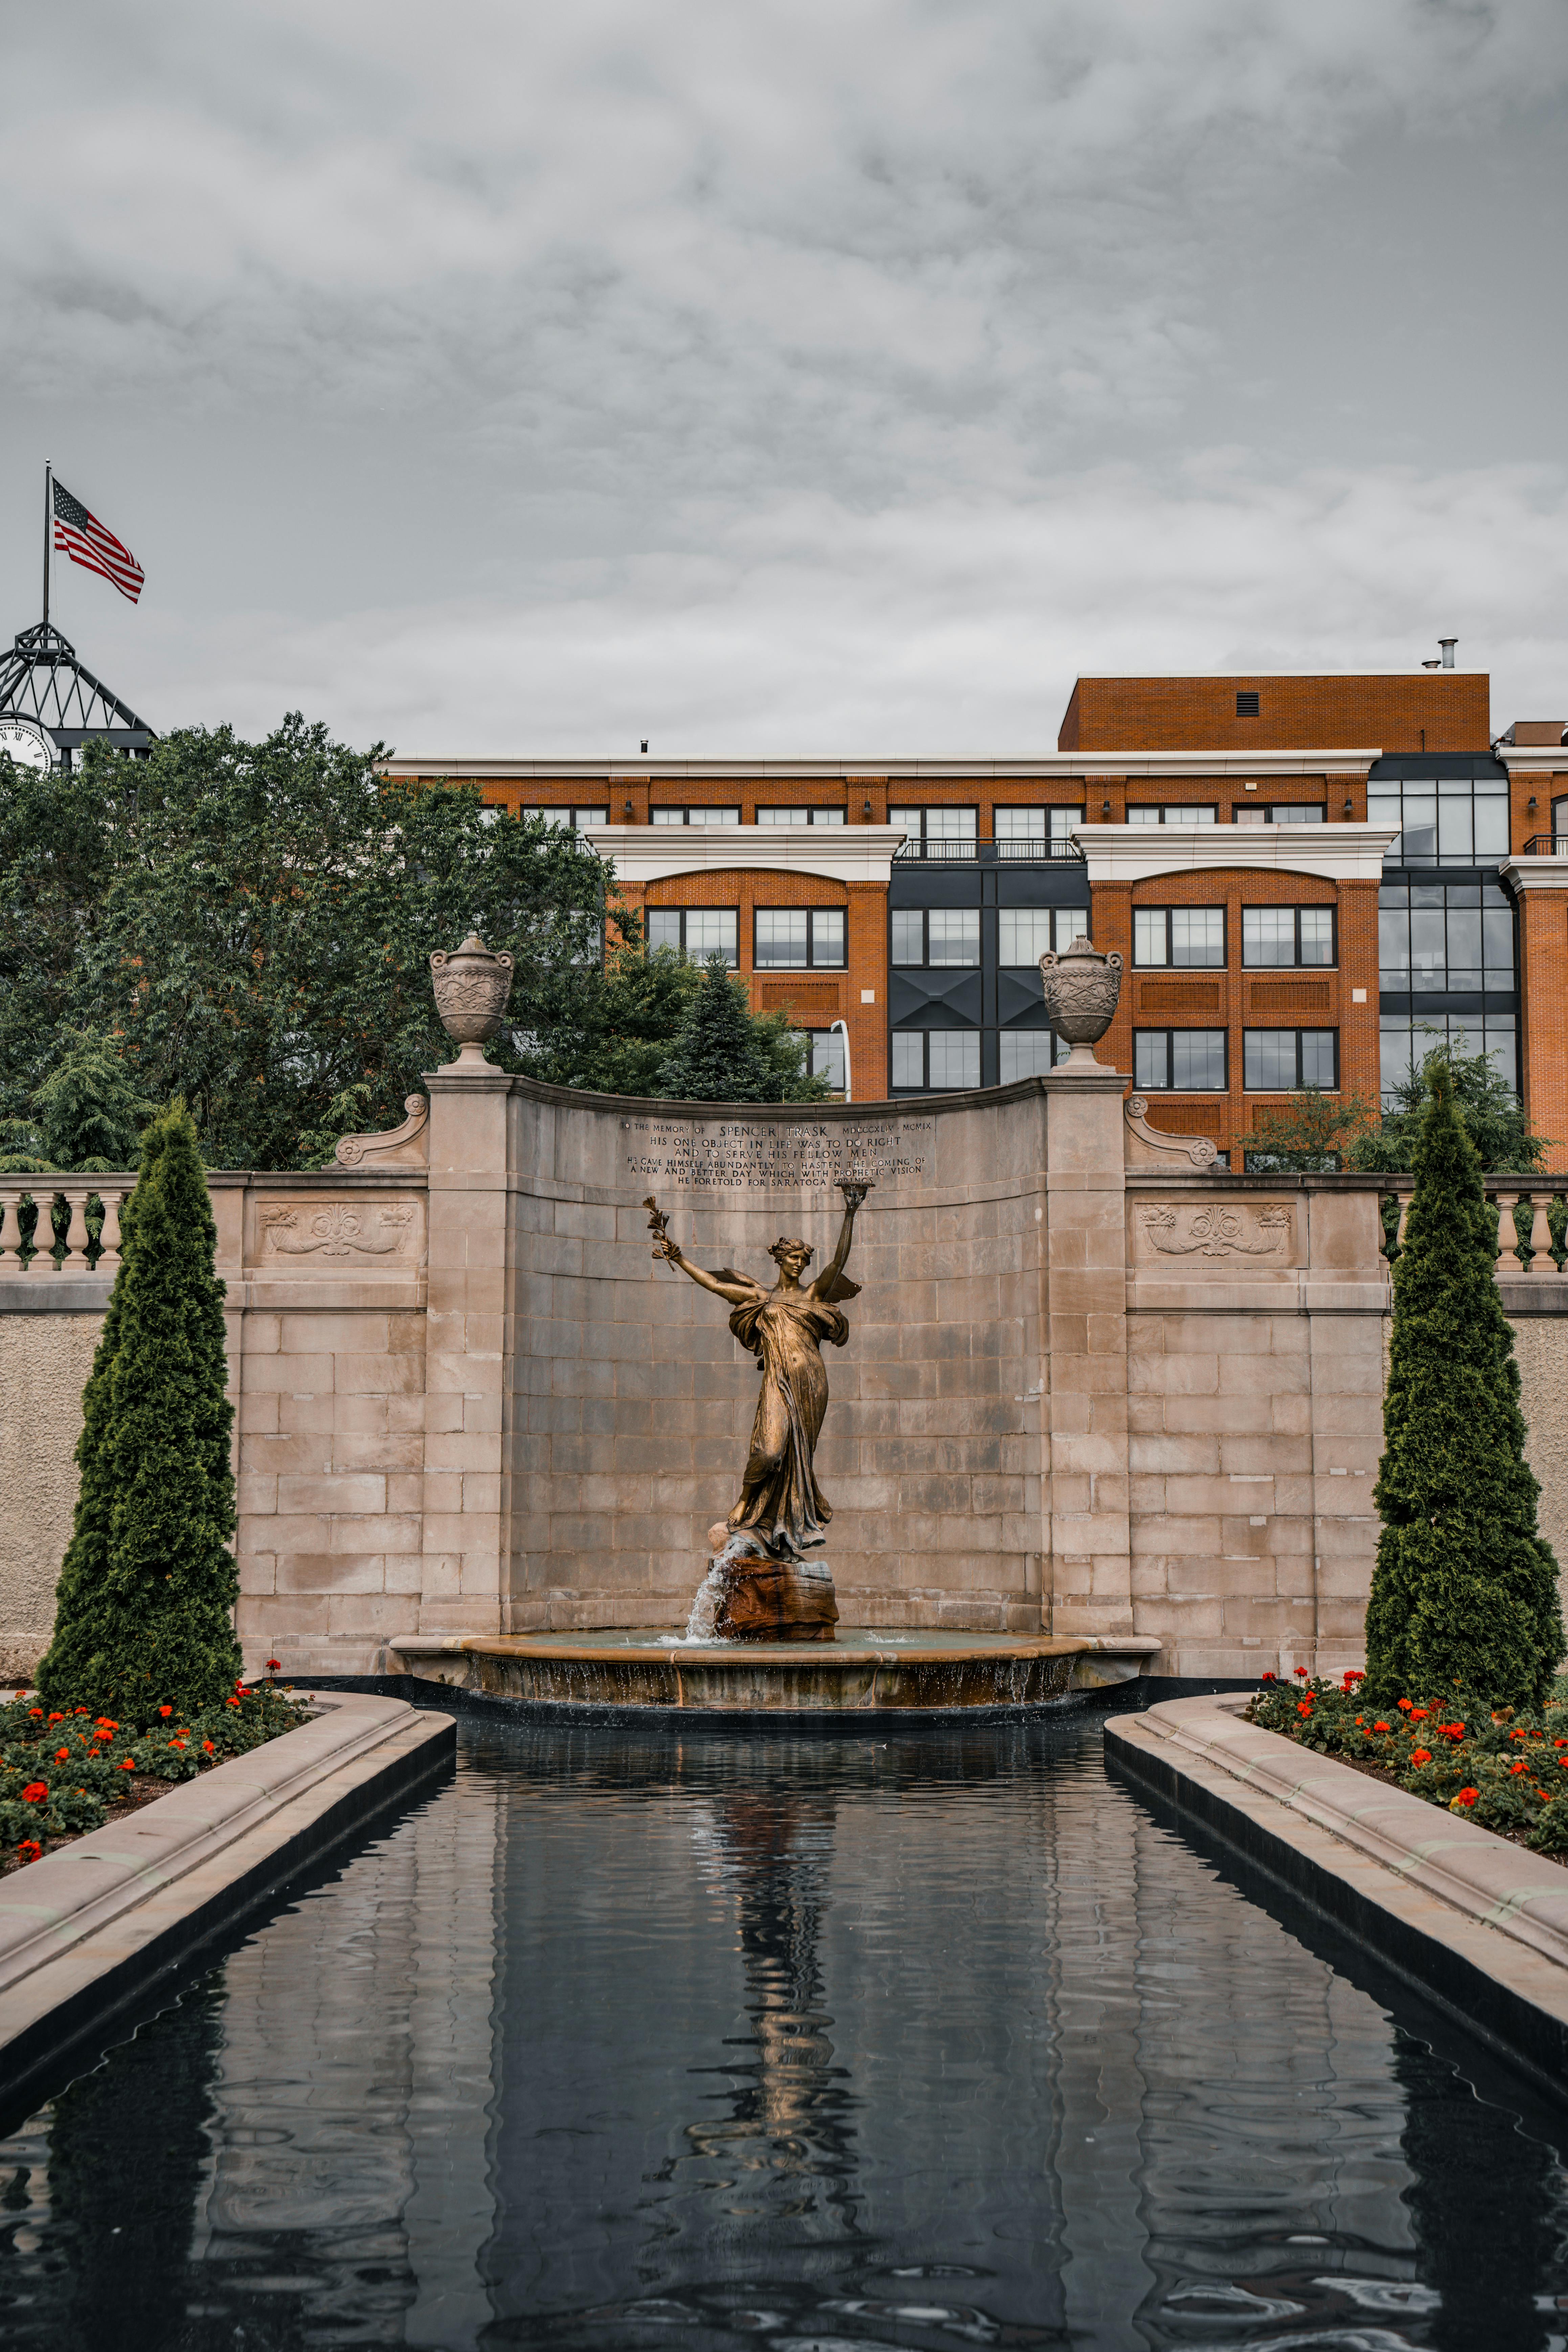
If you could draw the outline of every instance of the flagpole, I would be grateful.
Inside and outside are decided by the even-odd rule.
[[[52,524],[52,461],[46,461],[46,498],[44,549],[43,623],[47,632],[49,621]]]

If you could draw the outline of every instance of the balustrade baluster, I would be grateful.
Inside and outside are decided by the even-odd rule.
[[[103,1209],[103,1222],[100,1238],[100,1253],[95,1271],[101,1276],[113,1277],[121,1265],[120,1245],[121,1242],[120,1212],[123,1196],[118,1187],[99,1191]]]
[[[1405,1245],[1406,1230],[1411,1207],[1412,1196],[1407,1193],[1400,1197],[1399,1214],[1396,1239],[1396,1246],[1402,1249]]]
[[[1492,1195],[1498,1213],[1498,1251],[1494,1271],[1499,1277],[1514,1275],[1521,1271],[1516,1254],[1517,1239],[1511,1213],[1514,1202],[1519,1196],[1512,1192]]]
[[[71,1276],[87,1274],[89,1270],[87,1255],[89,1235],[86,1216],[88,1187],[69,1187],[65,1192],[70,1214],[66,1240],[67,1255],[59,1271]]]
[[[1552,1244],[1549,1218],[1550,1195],[1544,1192],[1537,1192],[1532,1196],[1532,1215],[1530,1237],[1530,1245],[1533,1254],[1528,1270],[1531,1274],[1552,1276],[1557,1272],[1550,1255]]]
[[[20,1241],[20,1186],[14,1184],[0,1185],[0,1274],[13,1275],[21,1273],[24,1269],[16,1255]]]

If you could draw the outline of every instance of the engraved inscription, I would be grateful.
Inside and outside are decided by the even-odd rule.
[[[921,1178],[928,1171],[935,1119],[926,1117],[852,1124],[803,1122],[786,1127],[740,1121],[698,1123],[654,1118],[620,1121],[627,1173],[692,1190],[826,1188],[845,1179],[886,1183]]]
[[[1220,1260],[1268,1258],[1283,1265],[1292,1262],[1293,1211],[1287,1205],[1276,1202],[1252,1210],[1237,1205],[1211,1203],[1197,1207],[1164,1202],[1142,1204],[1137,1211],[1138,1223],[1150,1248],[1163,1256]]]

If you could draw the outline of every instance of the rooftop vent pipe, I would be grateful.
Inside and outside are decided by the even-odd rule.
[[[1440,637],[1438,641],[1441,653],[1441,667],[1446,669],[1453,669],[1455,666],[1455,650],[1457,644],[1457,637]]]

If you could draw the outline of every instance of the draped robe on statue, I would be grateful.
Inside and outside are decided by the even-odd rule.
[[[824,1341],[842,1348],[848,1339],[848,1325],[833,1300],[858,1295],[858,1286],[840,1276],[819,1276],[819,1285],[796,1290],[768,1289],[743,1274],[725,1267],[718,1277],[754,1294],[731,1311],[729,1327],[737,1339],[756,1356],[763,1377],[741,1496],[726,1522],[732,1532],[751,1532],[774,1551],[796,1555],[824,1543],[832,1511],[816,1478],[813,1457],[828,1401],[828,1384],[820,1348]]]

